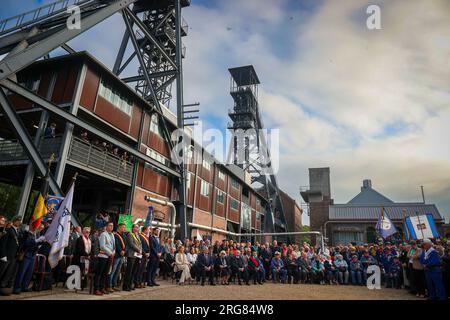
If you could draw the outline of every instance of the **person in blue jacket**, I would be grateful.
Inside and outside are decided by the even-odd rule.
[[[32,278],[35,259],[38,249],[39,244],[46,239],[43,236],[36,239],[35,231],[32,225],[26,225],[25,228],[20,249],[23,255],[23,259],[19,263],[18,271],[16,275],[13,293],[18,294],[29,291],[29,285]]]
[[[386,271],[386,288],[390,288],[390,287],[398,289],[400,289],[401,284],[401,280],[403,276],[402,269],[402,265],[398,257],[394,257],[393,260],[392,265],[391,263],[388,271]]]
[[[439,299],[442,300],[446,300],[446,295],[442,275],[442,264],[440,256],[438,252],[433,247],[433,242],[429,239],[425,239],[422,246],[423,250],[422,255],[421,253],[420,261],[424,267],[427,286],[428,292],[428,299],[433,300]]]
[[[369,251],[365,251],[363,255],[360,260],[361,264],[363,268],[363,274],[362,272],[363,280],[364,285],[367,281],[367,270],[370,265],[377,265],[377,260],[371,255],[370,255]]]
[[[273,282],[275,282],[277,278],[277,274],[282,283],[285,283],[287,275],[287,270],[286,272],[285,266],[281,258],[281,256],[280,252],[276,251],[274,256],[271,261],[270,267],[272,272],[273,277],[272,278]]]
[[[358,255],[353,255],[351,261],[349,265],[351,278],[352,284],[357,285],[363,285],[363,280],[362,282],[363,276],[363,267],[361,263],[358,259]]]

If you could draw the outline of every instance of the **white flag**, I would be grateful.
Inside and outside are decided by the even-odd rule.
[[[198,228],[197,231],[196,239],[200,241],[203,240],[202,236],[200,234]]]
[[[49,263],[52,269],[57,266],[59,261],[63,256],[64,252],[64,248],[68,246],[70,233],[71,223],[71,218],[72,204],[74,188],[74,182],[60,206],[56,214],[53,219],[52,223],[49,228],[45,235],[46,239],[48,243],[52,244],[50,253],[48,259]]]

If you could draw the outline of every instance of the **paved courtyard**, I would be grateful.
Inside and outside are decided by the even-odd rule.
[[[49,291],[24,293],[20,295],[13,295],[6,297],[0,297],[0,300],[113,300],[181,300],[185,299],[204,300],[222,300],[239,299],[250,300],[254,299],[271,300],[387,300],[394,300],[417,299],[416,297],[409,294],[404,290],[387,289],[383,288],[379,290],[370,290],[365,287],[349,286],[311,285],[306,284],[294,285],[285,285],[268,283],[263,285],[240,286],[236,285],[222,286],[209,286],[191,285],[181,286],[173,284],[169,281],[160,281],[161,287],[156,287],[140,289],[130,292],[119,292],[102,296],[96,296],[87,294],[87,292],[70,292],[60,287]]]

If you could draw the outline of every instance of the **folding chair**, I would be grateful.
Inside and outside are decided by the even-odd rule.
[[[41,291],[43,287],[45,279],[51,277],[52,275],[51,269],[50,271],[46,271],[46,265],[47,259],[45,255],[40,254],[36,254],[36,258],[34,267],[34,271],[33,273],[35,277],[34,283],[35,281],[36,285],[33,286],[38,289],[37,290],[37,291]],[[50,286],[50,289],[52,289],[52,286]]]

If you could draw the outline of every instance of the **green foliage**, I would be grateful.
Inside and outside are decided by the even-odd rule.
[[[301,241],[300,239],[300,244],[302,244],[304,242],[311,243],[311,236],[309,235],[302,235],[304,236],[300,237]],[[301,231],[305,232],[309,232],[310,230],[310,226],[306,225],[303,225]]]
[[[20,187],[0,182],[0,215],[5,215],[8,219],[12,218],[15,214],[16,209],[18,200],[20,195]]]

